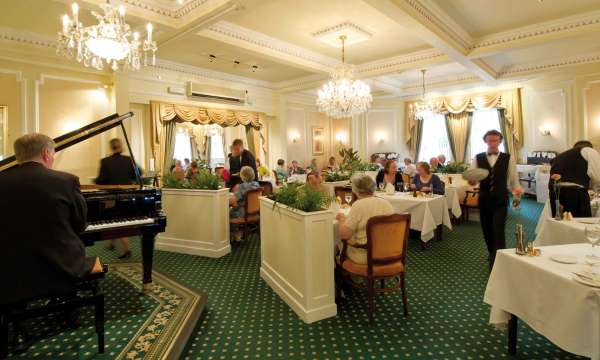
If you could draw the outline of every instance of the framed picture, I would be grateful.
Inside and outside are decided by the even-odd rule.
[[[324,141],[325,135],[324,133],[325,131],[323,127],[313,127],[312,130],[312,154],[315,155],[323,155],[324,153]]]

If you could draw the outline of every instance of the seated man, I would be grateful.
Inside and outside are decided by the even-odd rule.
[[[296,160],[292,160],[291,165],[288,171],[288,176],[301,174],[305,174],[306,173],[304,169],[301,168]]]
[[[328,188],[322,184],[322,177],[320,173],[311,171],[307,176],[307,180],[305,185],[300,186],[299,189],[309,188],[309,189],[320,192],[326,196],[330,196],[330,194]]]
[[[234,196],[230,197],[229,202],[231,207],[230,210],[229,215],[231,219],[240,218],[245,216],[245,194],[249,191],[260,187],[259,183],[255,179],[255,174],[253,169],[248,166],[243,166],[240,171],[240,176],[242,183],[235,185],[232,190]],[[240,242],[242,234],[237,227],[232,230],[232,239]]]
[[[374,196],[375,184],[373,180],[367,175],[359,175],[352,178],[352,191],[357,197],[347,217],[341,212],[336,216],[339,223],[339,233],[341,238],[348,240],[347,256],[353,262],[359,264],[367,264],[367,250],[351,246],[355,244],[364,246],[367,242],[366,226],[369,219],[374,216],[383,215],[389,215],[394,213],[392,206],[387,200]]]
[[[80,191],[79,179],[71,174],[52,170],[55,144],[51,138],[41,134],[28,134],[17,139],[14,144],[14,152],[19,166],[0,173],[0,228],[2,232],[3,247],[0,257],[0,273],[5,274],[2,285],[3,289],[0,303],[11,304],[37,296],[69,294],[73,292],[79,280],[88,274],[102,271],[102,265],[97,257],[86,257],[84,245],[78,236],[86,227],[87,205]]]

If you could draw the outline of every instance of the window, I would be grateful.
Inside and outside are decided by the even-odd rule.
[[[192,153],[191,140],[189,135],[185,132],[179,132],[179,130],[176,134],[174,153],[174,159],[183,161],[185,158],[192,159]]]
[[[223,165],[225,162],[225,155],[223,149],[223,140],[222,135],[218,134],[210,136],[210,163],[211,169],[219,165]]]
[[[499,115],[497,109],[490,109],[488,110],[479,110],[474,112],[473,117],[469,142],[469,160],[473,159],[478,153],[487,151],[487,147],[483,139],[485,133],[490,130],[497,130],[501,132]],[[503,142],[498,149],[504,153],[505,150]]]
[[[432,157],[436,157],[441,154],[445,155],[447,160],[452,160],[452,153],[449,142],[445,120],[445,116],[441,114],[429,113],[421,120],[423,128],[422,129],[421,142],[419,151],[418,160],[428,162]]]

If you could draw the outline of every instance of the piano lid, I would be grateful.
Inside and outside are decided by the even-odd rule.
[[[129,112],[122,115],[116,113],[87,125],[78,129],[57,137],[53,139],[56,145],[55,150],[56,152],[74,145],[87,139],[120,125],[124,120],[133,116],[133,112]],[[0,173],[14,167],[18,164],[14,155],[0,161]]]

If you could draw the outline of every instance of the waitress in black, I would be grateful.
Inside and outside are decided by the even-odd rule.
[[[509,193],[508,188],[512,190],[513,195],[519,196],[523,194],[523,189],[520,185],[516,168],[515,158],[509,154],[498,151],[504,137],[498,130],[491,130],[485,133],[483,139],[487,146],[487,152],[480,153],[472,160],[471,168],[482,168],[488,170],[489,174],[486,178],[480,181],[479,199],[480,221],[489,256],[490,271],[494,262],[497,250],[505,248],[505,226],[508,208]],[[474,181],[469,183],[474,185]]]
[[[388,160],[385,162],[384,169],[380,170],[376,177],[376,183],[378,188],[383,188],[384,190],[388,183],[394,185],[395,191],[403,191],[403,184],[402,173],[398,172],[398,168],[397,164],[395,160]]]

